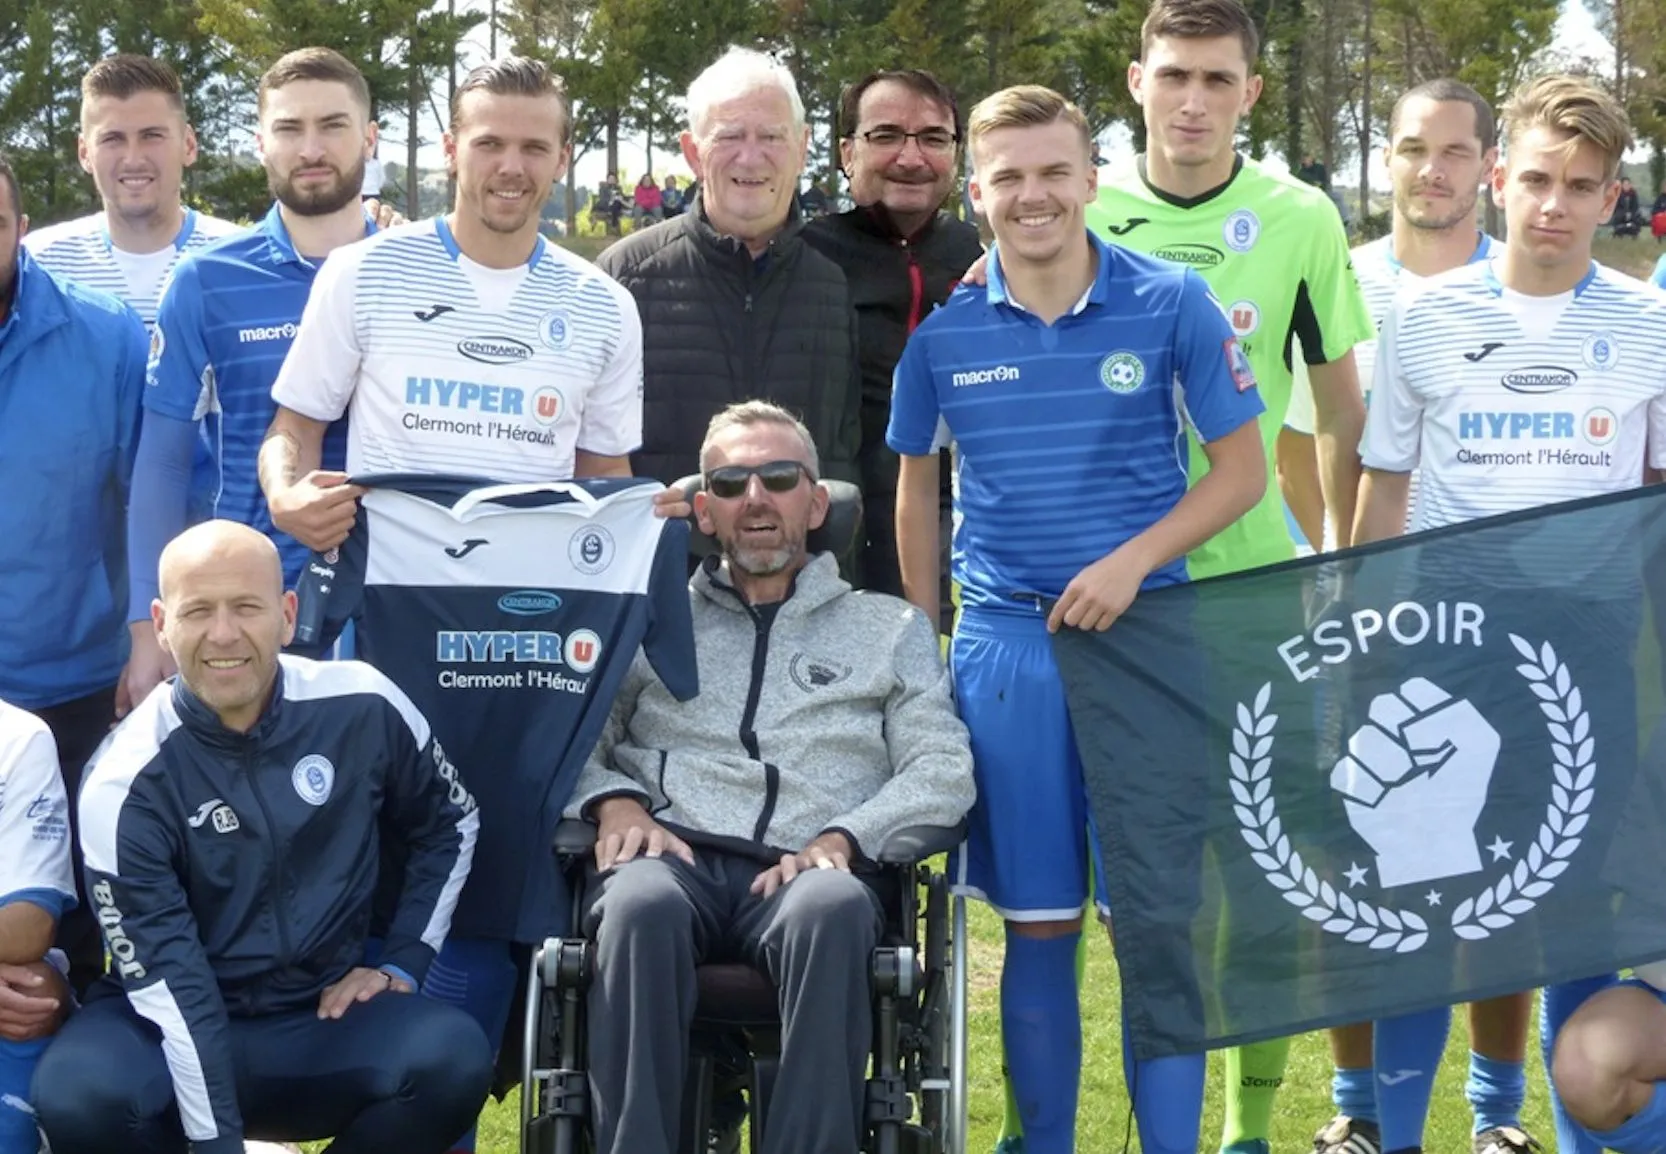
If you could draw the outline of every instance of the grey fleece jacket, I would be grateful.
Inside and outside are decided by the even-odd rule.
[[[955,713],[935,631],[917,609],[894,596],[854,591],[839,576],[832,554],[820,554],[801,571],[788,598],[776,607],[748,607],[728,581],[727,568],[707,562],[689,582],[701,693],[686,704],[674,699],[639,652],[624,680],[597,748],[589,758],[567,810],[568,816],[591,816],[591,807],[610,796],[635,796],[662,823],[690,840],[747,852],[796,852],[825,831],[842,831],[863,856],[874,857],[893,832],[914,824],[953,825],[968,811],[975,797],[968,733]]]

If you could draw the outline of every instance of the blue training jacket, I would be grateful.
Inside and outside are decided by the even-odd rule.
[[[44,269],[23,249],[18,252],[17,284],[10,311],[0,327],[0,605],[0,697],[28,710],[64,703],[117,682],[128,653],[125,518],[140,416],[147,350],[145,328],[132,309],[115,298],[59,279]]]

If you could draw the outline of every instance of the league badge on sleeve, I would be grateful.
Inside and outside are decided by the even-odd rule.
[[[1229,370],[1237,389],[1241,393],[1255,387],[1257,383],[1248,358],[1235,336],[1222,343]]]

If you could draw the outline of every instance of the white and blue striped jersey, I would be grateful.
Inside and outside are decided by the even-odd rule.
[[[1394,256],[1393,239],[1391,234],[1358,246],[1351,250],[1352,265],[1374,327],[1380,331],[1397,292],[1403,287],[1423,282],[1426,278],[1406,270]],[[1290,429],[1312,436],[1316,429],[1311,385],[1306,363],[1298,350],[1292,358],[1297,383],[1283,424]],[[1372,384],[1378,341],[1374,338],[1357,344],[1353,348],[1359,383],[1368,396]],[[1499,248],[1498,242],[1482,232],[1470,262],[1490,259]]]
[[[170,273],[181,256],[241,230],[243,226],[185,208],[182,226],[172,245],[150,254],[130,254],[114,247],[102,212],[30,231],[23,240],[38,263],[50,271],[83,286],[111,294],[134,308],[149,331],[155,324],[161,297]]]
[[[443,218],[398,227],[335,251],[319,272],[290,350],[271,392],[277,404],[326,423],[349,415],[348,472],[444,473],[524,482],[572,477],[576,450],[621,457],[639,447],[642,421],[642,334],[637,307],[627,291],[588,262],[540,239],[528,264],[512,269],[488,269],[461,253]]]
[[[1421,471],[1412,527],[1421,530],[1536,506],[1630,489],[1643,484],[1645,464],[1666,468],[1666,293],[1597,264],[1571,293],[1549,298],[1526,297],[1502,287],[1493,262],[1481,262],[1408,287],[1397,297],[1383,328],[1362,452],[1366,467],[1395,472]]]
[[[68,824],[68,804],[52,735],[46,724],[31,714],[0,701],[0,908],[22,900],[39,906],[55,917],[76,904]]]

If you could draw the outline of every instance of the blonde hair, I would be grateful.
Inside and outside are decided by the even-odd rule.
[[[1092,133],[1086,117],[1078,107],[1056,91],[1037,85],[1019,85],[998,91],[980,101],[972,110],[968,119],[968,146],[974,150],[982,137],[993,131],[1006,128],[1050,125],[1062,119],[1074,126],[1080,134],[1085,152],[1092,149]]]
[[[1605,158],[1605,178],[1612,180],[1618,173],[1625,153],[1632,145],[1633,139],[1625,111],[1611,95],[1585,78],[1566,74],[1550,74],[1532,80],[1516,90],[1504,106],[1506,156],[1510,145],[1523,132],[1540,126],[1573,134],[1567,146],[1570,153],[1580,140],[1590,142]]]

